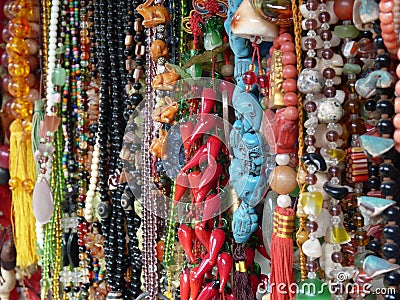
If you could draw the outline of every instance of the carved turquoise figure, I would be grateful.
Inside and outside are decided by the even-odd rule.
[[[239,37],[233,34],[231,28],[231,21],[234,14],[242,2],[242,0],[228,0],[228,7],[227,18],[225,21],[224,26],[229,38],[230,46],[234,54],[235,59],[234,64],[235,62],[234,76],[236,83],[240,88],[244,88],[244,84],[242,80],[242,76],[248,69],[251,62],[251,50],[249,45],[248,40]]]
[[[249,163],[249,168],[251,173],[259,176],[261,172],[261,168],[264,163],[265,159],[265,153],[263,137],[258,133],[245,133],[243,136],[243,140],[246,146],[246,159]]]
[[[239,198],[245,203],[251,207],[255,207],[261,200],[265,191],[266,186],[267,182],[264,176],[260,175],[256,176],[249,174],[246,176],[244,176],[235,182],[234,187],[237,193]]]
[[[387,88],[391,87],[395,83],[395,79],[389,72],[382,70],[377,70],[370,73],[365,77],[357,80],[355,86],[356,91],[361,97],[365,98],[369,98],[376,95],[376,88]]]
[[[244,243],[250,238],[251,234],[257,230],[258,226],[258,217],[254,209],[250,207],[246,204],[242,203],[240,207],[234,212],[233,217],[232,227],[233,233],[234,238],[237,243]]]
[[[260,105],[256,99],[253,94],[244,92],[242,93],[239,92],[234,94],[232,101],[233,106],[235,109],[235,114],[237,119],[241,120],[243,124],[244,132],[254,131],[258,131],[260,130],[263,113],[263,111]]]

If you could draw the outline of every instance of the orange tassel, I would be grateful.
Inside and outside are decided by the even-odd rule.
[[[295,213],[293,209],[289,207],[288,208],[284,208],[277,206],[274,211],[274,225],[271,246],[271,272],[270,276],[271,290],[271,300],[286,300],[294,298],[296,292],[294,286],[290,285],[294,283],[293,262],[293,233],[295,229],[294,219],[295,221]]]

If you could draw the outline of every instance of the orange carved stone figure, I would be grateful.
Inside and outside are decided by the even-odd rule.
[[[149,152],[154,156],[158,158],[162,158],[164,160],[168,159],[167,158],[167,135],[168,131],[166,130],[160,129],[159,132],[159,136],[158,138],[154,138],[152,144],[150,145]]]
[[[155,76],[152,82],[152,87],[156,90],[162,90],[173,91],[175,87],[176,83],[180,78],[180,75],[177,73],[175,71],[169,64],[165,64],[165,66],[166,72]]]
[[[147,0],[146,2],[142,4],[137,7],[137,12],[142,16],[144,20],[143,19],[142,25],[147,28],[151,28],[161,24],[166,24],[170,21],[171,17],[170,14],[167,9],[163,5],[159,5],[153,6],[154,0]]]
[[[161,40],[156,40],[152,43],[150,53],[151,55],[151,57],[156,63],[160,57],[164,57],[167,58],[169,53],[168,48],[165,42]]]
[[[172,100],[170,97],[166,96],[165,99],[165,105],[162,105],[154,109],[153,113],[152,114],[152,118],[156,121],[164,123],[172,123],[176,114],[178,110],[178,103]]]

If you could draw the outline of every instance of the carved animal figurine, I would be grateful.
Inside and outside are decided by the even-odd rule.
[[[149,150],[150,153],[154,156],[158,158],[162,158],[164,160],[168,159],[167,158],[167,137],[168,131],[166,130],[160,129],[159,132],[159,136],[158,138],[154,138]]]
[[[152,118],[156,121],[169,124],[173,122],[176,114],[178,110],[178,103],[172,100],[170,97],[166,96],[165,99],[165,105],[160,106],[155,108],[155,109],[152,114]]]
[[[150,53],[152,59],[153,59],[156,63],[160,57],[164,57],[167,58],[169,53],[168,48],[165,42],[161,40],[156,40],[152,43]]]
[[[155,90],[162,90],[173,91],[175,87],[176,83],[180,78],[180,76],[177,72],[176,74],[175,70],[168,64],[165,65],[166,72],[155,76],[152,82],[152,85]]]
[[[151,28],[161,24],[166,24],[170,21],[171,17],[170,14],[167,9],[163,5],[159,5],[153,6],[154,0],[147,0],[146,2],[138,6],[137,9],[138,13],[143,16],[144,21],[143,19],[142,25],[147,28]]]

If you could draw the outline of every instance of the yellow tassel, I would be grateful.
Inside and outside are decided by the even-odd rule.
[[[36,236],[35,227],[36,221],[32,209],[32,194],[36,177],[36,169],[32,149],[30,133],[24,133],[21,119],[17,119],[11,124],[10,129],[11,134],[10,141],[10,161],[9,165],[10,177],[10,187],[12,191],[13,226],[15,243],[17,254],[17,266],[26,271],[28,267],[37,264],[38,258],[36,247]]]

